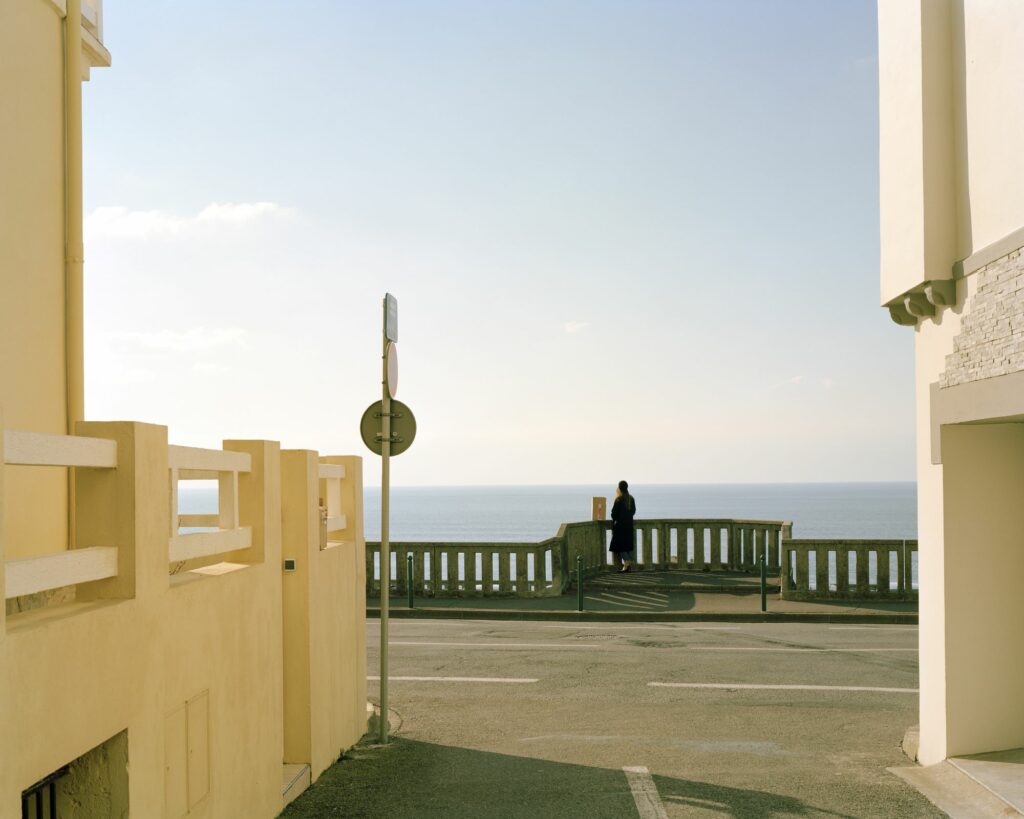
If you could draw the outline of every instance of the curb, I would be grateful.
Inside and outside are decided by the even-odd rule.
[[[791,622],[902,625],[918,625],[918,613],[860,614],[774,612],[760,613],[724,612],[617,612],[496,609],[444,608],[389,608],[390,619],[457,619],[525,621],[532,620],[574,622],[728,622],[751,623],[787,623]],[[366,618],[380,618],[380,608],[367,608]]]

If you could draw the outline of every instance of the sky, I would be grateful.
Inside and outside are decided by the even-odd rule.
[[[878,305],[877,58],[875,0],[579,0],[237,1],[105,0],[103,35],[114,65],[94,71],[84,90],[87,417],[165,423],[172,443],[215,447],[225,438],[270,438],[287,447],[366,456],[366,483],[379,483],[379,461],[360,442],[359,417],[381,394],[381,299],[390,291],[399,302],[399,399],[410,405],[419,426],[416,441],[391,467],[394,485],[669,483],[913,480],[914,470],[913,341]]]

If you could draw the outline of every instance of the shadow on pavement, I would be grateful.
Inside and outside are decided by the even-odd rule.
[[[623,770],[597,768],[395,738],[387,747],[366,744],[355,748],[321,775],[320,779],[280,815],[288,819],[303,817],[367,817],[473,819],[489,817],[620,819],[639,815]],[[846,816],[835,812],[808,805],[795,798],[765,792],[716,786],[706,783],[656,776],[654,780],[670,816],[689,815],[699,808],[711,815],[749,819],[789,816]]]

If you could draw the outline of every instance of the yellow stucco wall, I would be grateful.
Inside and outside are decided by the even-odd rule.
[[[1024,106],[1019,105],[1019,79],[1024,73],[1024,51],[1017,46],[1024,35],[1024,4],[987,0],[920,0],[897,2],[878,3],[879,59],[881,269],[881,299],[884,304],[926,280],[950,279],[954,263],[1024,227],[1024,188],[1018,182],[1024,175]]]
[[[336,458],[346,464],[345,497],[351,541],[320,551],[318,538],[309,540],[304,581],[312,591],[305,599],[282,593],[282,529],[297,517],[317,519],[317,454],[301,451],[302,475],[291,469],[296,453],[286,453],[283,481],[279,446],[273,442],[231,441],[225,447],[250,454],[253,468],[239,481],[241,525],[252,527],[253,547],[231,555],[239,564],[222,574],[168,573],[169,475],[166,427],[118,422],[80,424],[79,433],[118,441],[117,471],[82,475],[78,495],[94,501],[80,509],[80,532],[102,533],[102,545],[113,545],[132,559],[118,562],[127,576],[81,585],[77,602],[0,617],[0,726],[5,762],[0,768],[0,819],[20,817],[20,793],[29,785],[127,729],[130,807],[133,817],[274,817],[281,810],[282,761],[310,763],[314,778],[365,732],[365,602],[361,596],[363,551],[360,458]],[[300,714],[284,711],[286,682],[304,685],[307,708]],[[286,751],[285,736],[305,735],[309,741],[297,754]],[[298,664],[292,655],[286,671],[285,633],[288,646],[306,645]],[[0,506],[0,565],[4,562],[4,509]],[[6,476],[0,449],[0,486]]]
[[[956,95],[956,117],[961,143],[958,158],[959,171],[967,183],[967,191],[960,191],[960,218],[959,257],[966,256],[1024,227],[1024,164],[1024,107],[1021,103],[1020,82],[1024,72],[1024,4],[994,0],[958,0],[954,14],[954,47],[961,47],[960,66],[964,76],[962,92]]]
[[[0,400],[8,428],[66,433],[64,281],[64,87],[63,22],[51,3],[40,0],[0,3],[0,49],[4,66],[0,80],[0,177],[3,181],[0,208]],[[8,556],[15,557],[55,551],[66,547],[67,476],[64,470],[10,469],[7,481]]]
[[[1024,70],[1024,5],[996,0],[879,0],[881,283],[883,304],[928,280],[951,278],[955,263],[1024,229],[1024,153],[1024,106],[1018,89]],[[932,464],[932,384],[939,382],[979,287],[978,275],[957,280],[955,303],[916,323],[915,359],[920,607],[920,762],[930,765],[954,754],[994,750],[1024,743],[1024,726],[1011,717],[1005,684],[1020,685],[1024,658],[1003,625],[1021,622],[1016,590],[1001,582],[1023,571],[1012,545],[1022,476],[1006,458],[1008,452],[1021,454],[1019,427],[954,429],[947,446],[943,436],[943,464]]]

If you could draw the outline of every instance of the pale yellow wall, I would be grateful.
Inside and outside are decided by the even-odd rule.
[[[962,39],[965,57],[963,99],[958,100],[958,118],[967,118],[960,126],[966,149],[960,156],[969,184],[961,214],[962,235],[959,250],[961,258],[1024,227],[1024,102],[1021,95],[1021,79],[1024,75],[1024,3],[1001,0],[961,0],[963,17],[955,23],[961,30],[954,37]]]
[[[956,245],[955,168],[952,163],[954,140],[952,113],[952,63],[949,49],[952,0],[902,0],[898,3],[881,0],[878,5],[879,61],[881,268],[881,300],[883,305],[925,280],[950,278]]]
[[[345,466],[346,476],[342,486],[342,503],[347,519],[347,529],[332,534],[326,548],[321,548],[318,503],[323,494],[318,474],[320,461],[315,452],[304,450],[282,451],[282,559],[295,559],[295,571],[283,574],[285,754],[286,763],[309,763],[313,780],[364,734],[366,722],[365,663],[365,545],[362,539],[361,459],[354,457],[330,457],[322,460]]]
[[[1019,77],[1024,76],[1024,4],[992,0],[880,0],[878,5],[879,49],[881,272],[881,301],[887,303],[926,281],[951,278],[954,263],[1024,227],[1024,150],[1024,106],[1021,102]]]
[[[168,574],[167,542],[169,523],[166,428],[148,425],[115,424],[83,426],[84,433],[119,439],[117,480],[129,483],[119,491],[117,509],[128,522],[114,546],[134,549],[135,599],[81,602],[9,616],[0,640],[0,737],[4,738],[4,765],[0,766],[0,819],[20,817],[20,790],[122,730],[128,729],[130,805],[133,817],[164,817],[166,754],[165,718],[195,696],[209,691],[208,747],[211,777],[209,795],[188,815],[199,817],[275,817],[280,810],[283,735],[279,448],[274,442],[235,443],[252,454],[253,467],[240,508],[259,511],[259,518],[242,511],[242,524],[253,526],[254,547],[264,560],[221,576],[177,575],[172,583]],[[92,508],[82,513],[112,516],[112,509]],[[124,587],[107,586],[109,595],[120,593]]]
[[[944,514],[945,540],[945,593],[948,615],[945,619],[947,755],[952,756],[1024,747],[1024,708],[1019,707],[1024,684],[1024,651],[1020,645],[1024,617],[1024,551],[1021,547],[1024,517],[1024,423],[947,426],[942,431],[942,447],[945,494]]]
[[[930,385],[938,381],[945,367],[945,357],[952,350],[953,340],[960,330],[964,306],[974,294],[976,279],[968,278],[957,283],[957,307],[940,312],[937,320],[920,322],[915,332],[915,371],[919,570],[920,745],[919,756],[926,765],[946,758],[946,659],[945,531],[942,511],[944,502],[943,466],[932,464]]]
[[[20,0],[0,4],[0,53],[4,56],[0,78],[0,212],[0,400],[8,428],[64,433],[66,428],[64,301],[64,68],[62,19],[47,0]],[[63,549],[66,545],[66,474],[61,470],[21,469],[11,469],[7,479],[9,558]]]
[[[1024,4],[987,0],[879,0],[881,274],[882,302],[887,302],[928,281],[950,277],[954,263],[1024,227],[1024,150],[1024,103],[1019,92],[1024,69]],[[986,728],[969,729],[964,720],[981,727],[990,718],[1007,729],[1010,722],[996,696],[973,697],[967,665],[980,659],[965,652],[965,634],[956,631],[967,606],[995,588],[960,562],[967,553],[982,554],[984,545],[972,545],[968,532],[978,523],[970,514],[977,504],[1003,496],[992,490],[966,508],[963,476],[985,471],[961,452],[956,474],[931,462],[931,385],[939,380],[977,285],[975,276],[958,281],[955,307],[936,309],[936,317],[919,320],[915,333],[917,424],[918,530],[920,545],[920,760],[927,765],[968,750],[994,750],[1008,738]],[[980,637],[975,627],[975,649],[982,652],[999,640],[997,623]],[[1012,669],[1021,655],[1010,653]],[[997,533],[987,532],[990,546]],[[1015,502],[1004,496],[1008,510]],[[999,667],[992,654],[990,668]]]

